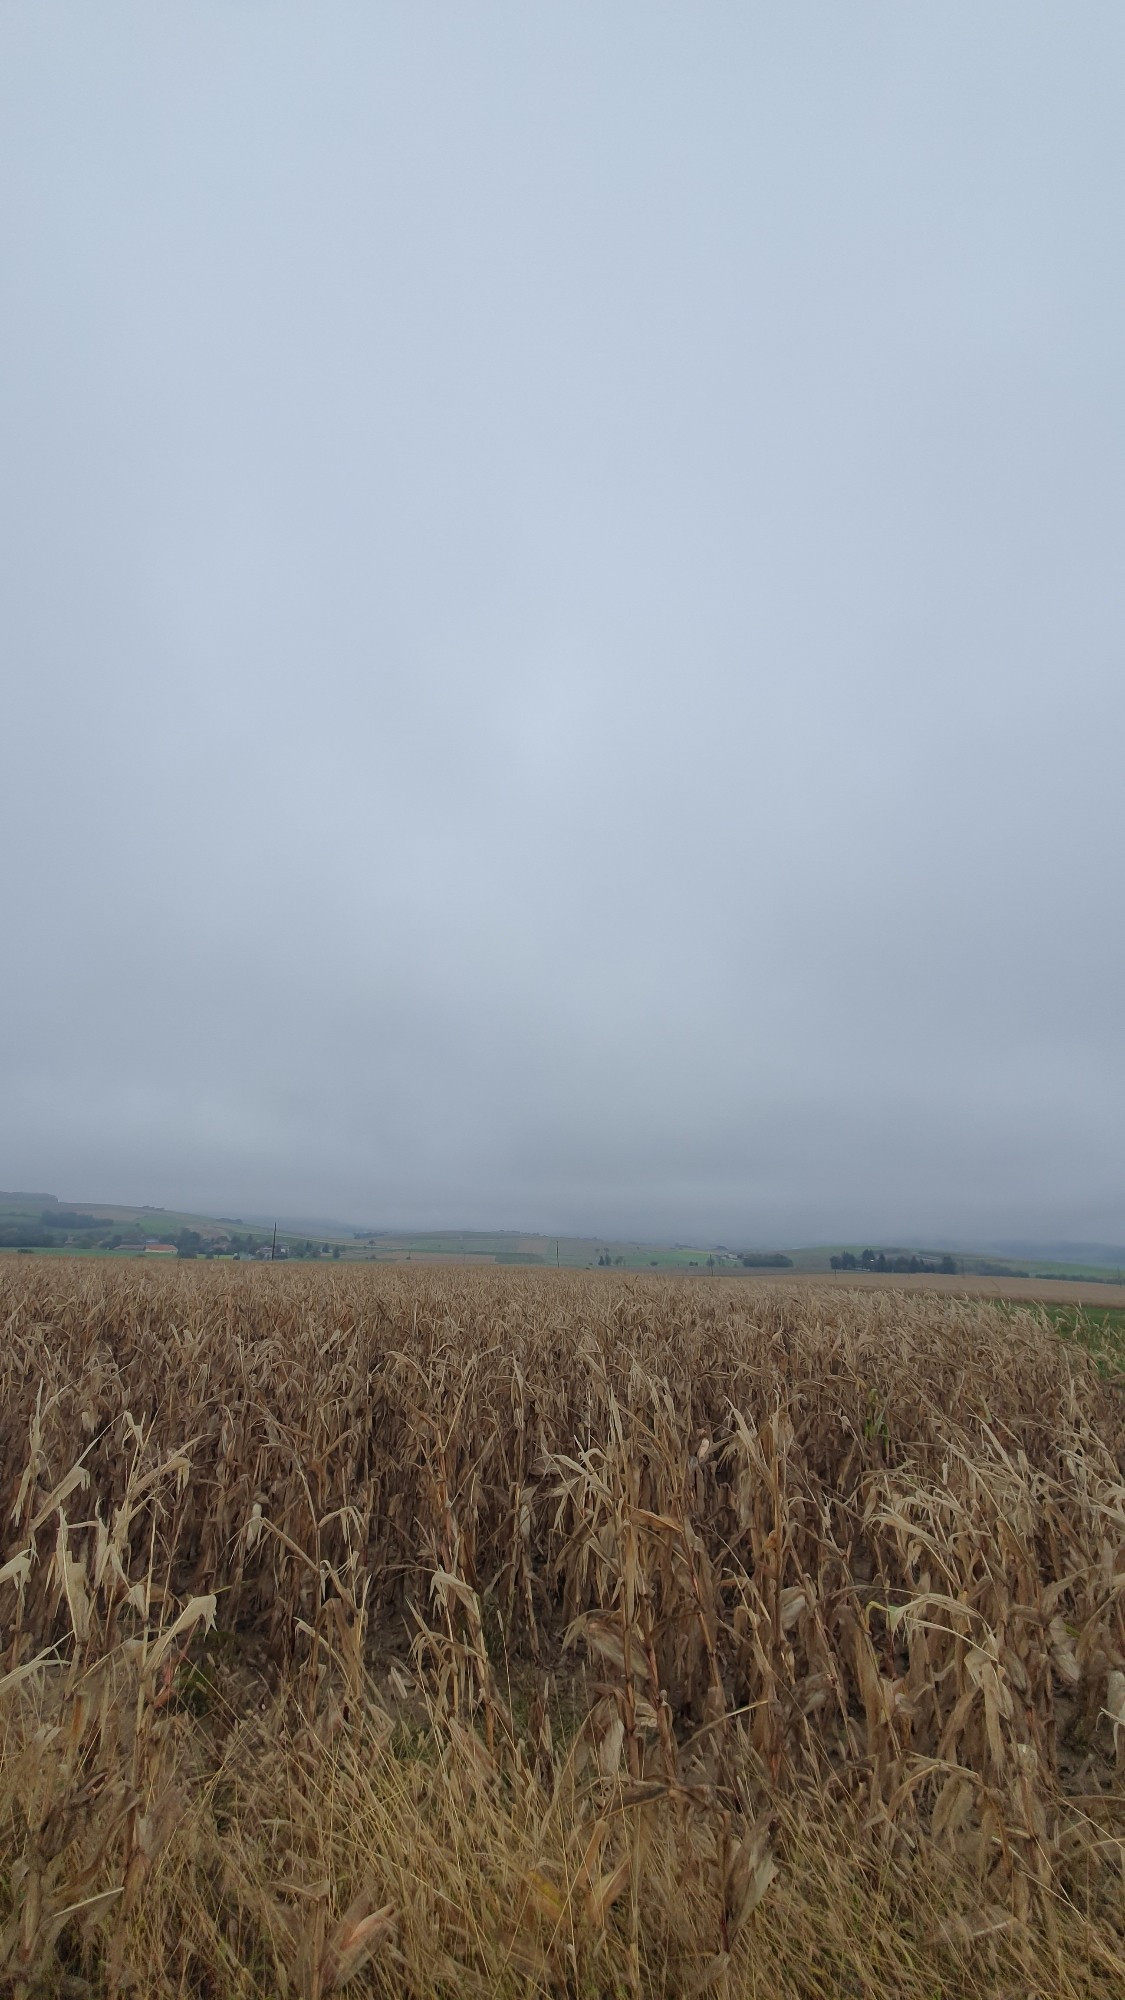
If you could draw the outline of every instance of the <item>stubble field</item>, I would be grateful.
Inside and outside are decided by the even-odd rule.
[[[501,1995],[1118,1995],[1125,1990],[1125,1409],[1120,1385],[1032,1307],[924,1293],[535,1272],[126,1265],[12,1259],[0,1271],[0,1986],[13,1993]]]

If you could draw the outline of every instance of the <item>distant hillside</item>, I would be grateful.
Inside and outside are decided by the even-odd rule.
[[[274,1246],[274,1225],[249,1226],[237,1217],[215,1217],[154,1207],[90,1202],[64,1203],[49,1193],[0,1192],[0,1250],[17,1253],[53,1253],[124,1257],[149,1254],[150,1246],[164,1245],[183,1257],[212,1256],[252,1256]],[[277,1228],[277,1252],[286,1257],[342,1256],[344,1247],[340,1238]]]
[[[859,1266],[870,1255],[877,1270],[900,1268],[914,1260],[923,1266],[948,1270],[951,1263],[956,1273],[977,1277],[1055,1277],[1113,1283],[1125,1267],[1125,1256],[1103,1245],[1032,1245],[1035,1255],[1005,1256],[977,1246],[972,1251],[959,1248],[907,1248],[870,1242],[803,1247],[791,1252],[795,1269],[807,1272],[831,1272],[836,1266],[832,1263],[854,1258]],[[1065,1257],[1052,1252],[1066,1250]],[[1079,1254],[1097,1251],[1098,1256]]]
[[[1072,1241],[1040,1242],[996,1241],[979,1246],[984,1252],[1038,1266],[1046,1262],[1071,1267],[1091,1267],[1125,1271],[1125,1245]]]
[[[287,1257],[327,1256],[355,1261],[464,1262],[738,1275],[748,1271],[847,1274],[849,1269],[956,1272],[975,1277],[1057,1277],[1112,1282],[1125,1270],[1125,1247],[1093,1243],[979,1244],[968,1250],[940,1242],[926,1246],[858,1242],[788,1248],[745,1241],[736,1247],[593,1237],[556,1236],[516,1231],[386,1231],[288,1216],[276,1218],[277,1247]],[[212,1216],[148,1206],[65,1201],[45,1192],[0,1192],[0,1250],[119,1255],[144,1254],[149,1243],[164,1242],[186,1256],[252,1255],[273,1243],[275,1221],[269,1215]]]

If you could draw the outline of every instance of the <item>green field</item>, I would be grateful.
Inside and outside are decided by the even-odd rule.
[[[657,1244],[603,1237],[591,1238],[488,1232],[392,1233],[378,1231],[354,1244],[353,1253],[388,1261],[419,1261],[435,1259],[484,1260],[501,1264],[537,1265],[575,1269],[607,1268],[638,1270],[698,1270],[721,1269],[731,1275],[740,1269],[735,1252],[725,1247]]]
[[[1046,1319],[1064,1339],[1074,1341],[1088,1349],[1105,1373],[1125,1377],[1125,1307],[1070,1306],[1051,1303],[1043,1305],[1041,1309]]]

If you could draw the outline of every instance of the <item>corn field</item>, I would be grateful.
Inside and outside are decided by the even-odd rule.
[[[530,1272],[140,1265],[12,1258],[0,1264],[0,1990],[14,1994],[381,1995],[1122,1995],[1125,1981],[1125,1397],[1036,1312],[941,1296]]]

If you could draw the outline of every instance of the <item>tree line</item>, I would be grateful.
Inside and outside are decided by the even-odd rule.
[[[910,1255],[900,1254],[889,1257],[884,1252],[865,1249],[858,1258],[849,1250],[831,1256],[830,1263],[833,1271],[853,1271],[892,1272],[918,1274],[955,1274],[957,1267],[954,1259],[947,1252],[939,1260],[929,1261],[915,1254]]]

